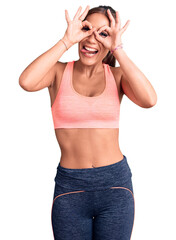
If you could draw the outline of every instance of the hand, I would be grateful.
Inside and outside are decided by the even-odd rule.
[[[72,21],[71,20],[70,18],[67,10],[65,10],[65,14],[66,20],[68,24],[68,25],[67,29],[63,38],[68,40],[71,45],[72,45],[76,43],[81,41],[84,38],[92,34],[94,30],[96,29],[92,27],[91,23],[86,20],[84,22],[83,20],[86,16],[89,10],[89,6],[88,4],[84,12],[83,12],[81,16],[80,14],[82,7],[80,6],[77,11]],[[82,28],[87,26],[90,30],[88,31],[82,31]]]
[[[121,36],[123,33],[127,28],[129,24],[130,20],[128,20],[122,29],[120,29],[121,27],[120,17],[118,12],[116,10],[116,21],[114,18],[111,13],[109,9],[108,8],[107,12],[109,16],[110,22],[110,27],[105,25],[100,28],[99,31],[94,31],[94,33],[96,37],[97,40],[103,44],[105,48],[109,49],[110,51],[114,49],[118,45],[122,43],[121,40]],[[108,36],[107,37],[103,37],[98,34],[103,31],[106,30],[108,34]]]

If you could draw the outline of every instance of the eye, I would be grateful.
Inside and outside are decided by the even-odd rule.
[[[90,30],[89,27],[83,27],[82,30]]]
[[[100,34],[105,37],[109,36],[108,35],[106,32],[101,32]],[[82,30],[90,30],[89,27],[83,27]]]
[[[106,37],[108,36],[108,34],[104,32],[99,33]]]

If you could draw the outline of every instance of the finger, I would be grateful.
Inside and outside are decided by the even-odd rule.
[[[116,11],[116,26],[117,24],[118,28],[121,28],[121,22],[120,18],[119,13],[120,12]]]
[[[79,19],[84,20],[89,10],[90,6],[88,4],[86,8],[80,17],[79,18]]]
[[[94,33],[96,37],[96,38],[99,42],[103,44],[105,40],[100,36],[96,30],[95,29]]]
[[[101,43],[102,39],[96,30],[95,29],[94,33],[98,41],[99,40]]]
[[[73,19],[74,20],[78,18],[80,13],[82,9],[82,7],[80,6],[77,11]]]
[[[115,22],[114,17],[113,17],[111,12],[109,8],[107,11],[110,21],[110,27],[114,27],[115,26]]]
[[[121,30],[122,33],[126,30],[130,22],[130,21],[129,19]]]
[[[96,29],[97,28],[92,28],[92,29],[86,32],[86,36],[88,36],[92,34]]]
[[[65,8],[65,17],[68,24],[71,20],[69,16],[68,12]]]
[[[92,27],[91,23],[86,20],[82,22],[83,27],[88,26],[90,30],[91,28],[92,30]]]
[[[111,30],[111,28],[109,26],[105,25],[103,26],[96,32],[100,33],[101,33],[101,32],[106,30],[106,32],[110,34]]]

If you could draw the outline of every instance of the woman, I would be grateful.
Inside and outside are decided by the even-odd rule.
[[[28,91],[36,91],[48,87],[51,100],[51,107],[56,137],[61,149],[61,158],[57,168],[51,216],[54,239],[59,240],[73,239],[78,240],[88,239],[105,240],[113,239],[120,240],[126,240],[131,238],[134,221],[135,209],[132,180],[132,174],[125,155],[121,151],[119,147],[119,122],[120,104],[124,93],[137,105],[146,108],[153,107],[156,103],[157,97],[154,89],[146,77],[128,57],[122,47],[121,36],[128,26],[129,21],[121,28],[119,13],[109,6],[101,6],[90,9],[88,5],[82,15],[80,6],[72,21],[66,9],[65,15],[68,26],[64,36],[50,49],[33,61],[23,72],[20,77],[20,86]],[[79,60],[63,63],[58,61],[65,51],[75,44],[79,43]],[[119,61],[120,67],[115,67],[115,60]]]

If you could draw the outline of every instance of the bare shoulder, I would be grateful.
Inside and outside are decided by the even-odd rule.
[[[55,87],[58,83],[60,80],[64,70],[67,63],[68,62],[63,62],[57,61],[55,68],[55,78],[54,80],[49,87],[49,89],[51,89]]]
[[[119,80],[120,79],[122,74],[122,70],[120,66],[116,67],[114,67],[110,66],[110,68],[116,80]]]
[[[116,82],[117,88],[119,95],[120,102],[121,102],[123,95],[124,94],[121,86],[121,81],[122,73],[123,73],[121,68],[120,66],[116,67],[114,67],[110,66],[110,68],[114,76],[114,78]]]
[[[66,66],[67,62],[63,62],[57,61],[57,68],[58,70],[62,70],[62,68],[64,68]]]
[[[56,64],[56,71],[55,69],[56,73],[55,78],[51,85],[48,88],[49,93],[51,102],[51,106],[52,105],[55,99],[60,86],[61,81],[64,70],[67,64],[67,62],[62,62],[58,61]]]
[[[60,81],[62,75],[65,68],[67,64],[67,62],[62,62],[58,61],[56,65],[56,77],[55,81]]]

